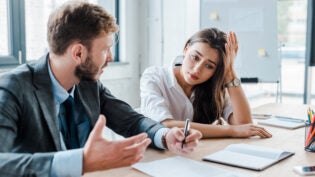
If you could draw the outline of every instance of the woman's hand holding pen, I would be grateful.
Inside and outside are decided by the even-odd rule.
[[[197,147],[198,143],[202,136],[200,132],[191,128],[188,132],[186,139],[184,135],[184,130],[183,128],[179,128],[175,127],[171,129],[168,132],[165,137],[168,149],[170,151],[176,154],[186,154],[191,152]],[[182,143],[185,139],[185,143],[182,150]]]

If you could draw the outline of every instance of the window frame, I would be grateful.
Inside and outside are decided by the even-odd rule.
[[[117,36],[118,40],[115,45],[114,60],[114,62],[119,62],[119,57],[120,59],[119,55],[120,51],[119,53],[120,49],[119,51],[119,40],[120,36],[119,35],[121,34],[117,33]],[[119,19],[119,0],[115,0],[115,13],[116,21],[117,25],[121,24],[119,22],[120,17]]]
[[[9,55],[0,56],[0,66],[11,65],[16,65],[20,64],[25,63],[26,50],[25,41],[25,30],[24,1],[16,0],[8,0],[7,8],[8,14],[7,19],[8,17],[8,43]]]
[[[25,13],[25,5],[24,0],[8,0],[7,8],[8,14],[7,19],[8,17],[8,49],[9,55],[4,55],[0,56],[0,67],[11,66],[15,66],[26,63],[28,62],[26,58],[26,36]],[[119,26],[119,0],[114,0],[115,8],[115,15],[117,22],[116,22]],[[120,62],[119,57],[119,41],[115,45],[114,62]],[[117,34],[118,40],[119,38],[119,33]]]

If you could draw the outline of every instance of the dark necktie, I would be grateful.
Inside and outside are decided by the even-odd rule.
[[[74,99],[70,96],[69,96],[66,101],[65,101],[60,105],[59,116],[58,114],[60,130],[63,136],[67,149],[73,149],[81,147],[79,145],[78,139],[76,126],[75,119],[75,106]]]

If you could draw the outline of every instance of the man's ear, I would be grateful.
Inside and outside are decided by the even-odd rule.
[[[72,45],[71,48],[71,55],[75,62],[79,64],[85,61],[85,60],[87,56],[88,55],[87,50],[85,46],[79,43]]]

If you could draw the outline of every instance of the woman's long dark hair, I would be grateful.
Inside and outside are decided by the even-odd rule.
[[[225,51],[225,45],[227,41],[227,37],[225,33],[215,28],[208,28],[200,31],[194,34],[185,44],[185,48],[197,42],[201,42],[206,43],[212,48],[217,50],[219,59],[216,70],[212,77],[208,80],[198,85],[194,86],[195,98],[193,102],[193,107],[194,111],[193,122],[203,123],[210,124],[220,117],[222,115],[224,104],[225,91],[224,86],[224,80],[225,56],[226,58]]]

